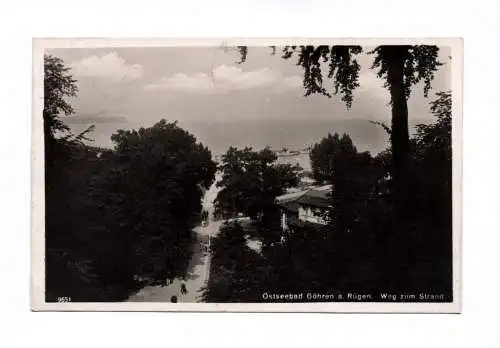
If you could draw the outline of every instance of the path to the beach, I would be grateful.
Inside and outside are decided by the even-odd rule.
[[[130,302],[170,302],[171,296],[176,296],[179,302],[200,302],[202,293],[201,291],[206,284],[208,280],[210,268],[210,254],[207,247],[209,242],[210,237],[216,235],[222,222],[213,220],[213,202],[219,189],[214,184],[206,192],[203,199],[203,208],[209,212],[209,224],[205,227],[200,226],[195,228],[197,240],[194,246],[194,252],[188,268],[188,273],[186,280],[176,279],[170,284],[166,286],[146,286],[127,300]],[[181,294],[181,286],[182,283],[186,284],[187,294]],[[217,174],[216,180],[220,180]]]

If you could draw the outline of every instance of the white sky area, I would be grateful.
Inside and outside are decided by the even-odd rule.
[[[249,47],[246,63],[238,64],[240,56],[234,48],[224,49],[217,47],[158,47],[152,48],[138,47],[134,48],[108,48],[84,49],[76,48],[54,49],[47,52],[61,58],[70,67],[79,87],[78,97],[71,101],[77,113],[67,123],[96,124],[97,133],[99,123],[117,122],[116,129],[121,128],[118,123],[125,122],[135,127],[152,125],[162,118],[184,122],[227,122],[273,120],[307,120],[311,122],[325,120],[372,120],[388,122],[390,118],[389,93],[383,86],[383,82],[370,68],[374,58],[364,53],[357,57],[361,67],[359,81],[361,86],[355,90],[352,108],[348,111],[338,95],[331,98],[318,95],[305,97],[302,85],[303,69],[296,65],[297,58],[281,59],[279,47],[273,56],[269,47]],[[450,89],[450,66],[449,49],[441,47],[439,60],[445,63],[436,75],[429,98],[424,98],[422,85],[415,86],[409,101],[410,124],[431,122],[433,119],[429,112],[429,103],[435,91]],[[324,84],[328,90],[333,91],[333,81],[325,79]],[[364,48],[365,53],[371,48]]]

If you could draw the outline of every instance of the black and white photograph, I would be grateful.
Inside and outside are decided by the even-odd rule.
[[[249,40],[41,39],[33,40],[33,132],[32,309],[57,310],[364,312],[461,312],[461,157],[462,41],[458,39],[309,39]]]

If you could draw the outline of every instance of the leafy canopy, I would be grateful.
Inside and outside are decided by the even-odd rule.
[[[361,46],[352,45],[332,46],[322,45],[318,46],[286,46],[282,48],[281,57],[285,59],[297,58],[296,65],[301,66],[304,72],[303,79],[303,85],[306,97],[312,94],[320,94],[329,97],[340,93],[342,99],[348,108],[352,107],[353,97],[353,92],[359,85],[359,76],[360,66],[357,58],[363,51]],[[377,76],[385,80],[384,87],[391,89],[391,82],[388,75],[389,67],[395,64],[401,64],[404,68],[404,93],[407,99],[413,86],[424,80],[424,93],[426,97],[431,87],[431,83],[438,68],[442,63],[437,60],[439,47],[431,45],[403,45],[391,46],[383,45],[375,48],[367,53],[375,57],[370,69],[378,69]],[[243,63],[248,57],[248,48],[244,46],[238,46]],[[325,79],[331,79],[333,89],[325,85]],[[272,54],[276,54],[276,47],[272,46]],[[327,71],[322,71],[326,65]]]
[[[215,203],[216,213],[225,218],[240,213],[254,218],[264,214],[269,208],[274,206],[275,198],[285,192],[285,189],[296,185],[298,181],[299,166],[277,163],[277,155],[268,148],[258,151],[254,151],[249,146],[241,150],[231,146],[222,157],[222,180],[216,184],[223,189],[219,192]]]
[[[77,82],[70,73],[70,68],[65,65],[62,59],[51,55],[44,55],[44,107],[43,111],[44,129],[44,135],[49,143],[58,136],[63,136],[62,140],[66,140],[80,144],[83,140],[92,141],[85,136],[94,130],[94,126],[89,127],[78,135],[72,134],[68,126],[62,121],[61,117],[70,116],[74,114],[74,110],[70,103],[71,98],[76,97],[78,90]]]

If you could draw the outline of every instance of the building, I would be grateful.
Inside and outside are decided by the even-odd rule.
[[[286,194],[277,197],[277,202],[281,210],[281,227],[283,231],[288,230],[291,221],[295,220],[323,225],[327,224],[325,217],[328,208],[331,207],[331,199],[332,185],[324,185],[326,186],[314,187],[298,191],[295,190]]]

